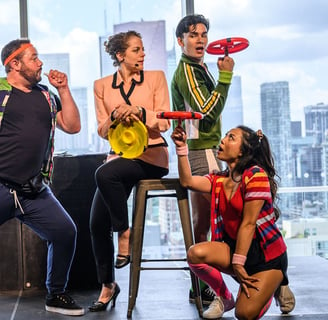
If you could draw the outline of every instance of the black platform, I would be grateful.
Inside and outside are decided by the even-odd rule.
[[[97,287],[98,284],[95,272],[95,265],[92,252],[89,228],[89,221],[90,209],[93,197],[96,187],[94,179],[95,170],[102,164],[106,156],[105,154],[91,154],[93,155],[73,156],[59,156],[55,157],[54,165],[55,167],[53,181],[51,188],[58,199],[68,212],[76,224],[78,232],[76,252],[72,266],[70,280],[68,286],[71,289],[91,289]],[[46,269],[47,249],[46,242],[42,240],[27,227],[15,219],[13,219],[0,226],[0,253],[1,257],[0,270],[0,290],[40,289],[44,288]]]
[[[0,227],[0,320],[6,320],[67,319],[71,317],[46,312],[44,308],[45,291],[44,286],[46,255],[46,244],[27,228],[13,219]],[[73,157],[56,157],[54,183],[52,187],[54,192],[77,224],[79,234],[76,254],[72,267],[69,285],[72,294],[78,303],[86,308],[93,300],[97,299],[99,292],[88,227],[91,202],[95,188],[94,179],[94,171],[103,162],[105,154]],[[135,307],[132,314],[132,319],[141,320],[184,320],[199,319],[196,307],[188,302],[188,296],[190,285],[190,277],[189,272],[180,270],[161,271],[141,271],[140,287]],[[282,316],[273,302],[264,319],[328,319],[328,260],[315,256],[311,257],[289,257],[289,271],[290,285],[296,296],[296,309],[289,315]],[[83,319],[116,319],[126,319],[128,300],[128,289],[129,267],[115,271],[117,280],[122,290],[117,300],[116,308],[99,313],[86,313]],[[238,285],[230,277],[225,277],[228,285],[235,296],[238,291]],[[222,319],[234,319],[233,311],[229,311]]]
[[[196,307],[188,302],[188,292],[190,285],[189,272],[176,270],[171,271],[142,271],[139,293],[135,309],[133,310],[132,319],[137,320],[194,320],[199,319]],[[273,303],[263,319],[268,320],[319,320],[328,319],[328,289],[326,276],[328,272],[328,261],[322,258],[316,257],[294,257],[290,258],[289,274],[291,287],[296,297],[296,307],[290,315],[281,315],[279,310]],[[52,320],[73,319],[70,317],[46,312],[44,308],[44,292],[36,292],[32,290],[9,292],[0,291],[0,320],[33,320],[42,319]],[[116,271],[117,281],[122,289],[116,303],[116,308],[98,313],[87,312],[82,319],[113,320],[126,319],[128,300],[128,267]],[[98,297],[99,290],[78,290],[72,292],[73,297],[83,306],[87,308],[90,303]],[[235,296],[238,289],[236,282],[225,276],[228,285]],[[222,319],[234,319],[233,310],[225,314]]]

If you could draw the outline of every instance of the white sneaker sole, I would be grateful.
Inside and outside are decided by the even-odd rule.
[[[84,309],[75,309],[77,310],[72,309],[68,309],[56,307],[47,306],[47,304],[45,307],[46,311],[50,312],[59,313],[64,315],[79,316],[84,315],[85,313]]]

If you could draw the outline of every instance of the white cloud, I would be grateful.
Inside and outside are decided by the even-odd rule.
[[[51,37],[51,34],[55,32],[55,30],[51,28],[51,26],[49,20],[45,19],[42,16],[41,18],[37,16],[32,16],[29,21],[30,26],[34,29],[45,37]]]
[[[0,1],[0,27],[1,25],[5,26],[16,24],[17,18],[19,18],[19,8],[18,6],[19,2],[15,0],[9,0],[5,1]]]
[[[305,0],[278,0],[274,1],[252,0],[241,4],[244,10],[240,10],[238,2],[232,1],[223,2],[204,0],[195,0],[195,12],[202,13],[210,20],[211,27],[209,33],[209,39],[212,41],[228,37],[246,37],[251,45],[245,50],[231,55],[235,61],[235,73],[242,77],[242,88],[245,122],[249,125],[255,123],[254,127],[260,126],[260,85],[265,82],[288,81],[290,90],[290,104],[292,120],[303,120],[304,114],[304,106],[321,102],[328,103],[328,88],[326,84],[326,76],[328,72],[328,45],[326,40],[328,36],[328,20],[324,17],[328,10],[328,2],[319,0],[309,2]],[[208,55],[206,59],[213,61],[218,57]],[[197,8],[203,8],[201,12]],[[257,113],[258,117],[254,117]]]
[[[56,33],[52,33],[50,38],[49,36],[37,41],[36,45],[38,52],[43,54],[48,53],[69,53],[70,59],[70,75],[71,83],[75,86],[91,86],[94,80],[99,77],[99,64],[98,41],[98,36],[96,33],[85,30],[79,28],[75,28],[66,35],[64,36]]]
[[[285,40],[298,39],[302,37],[302,33],[296,30],[294,30],[296,26],[287,25],[284,25],[280,26],[276,26],[265,28],[260,28],[255,32],[256,36],[270,39],[270,40],[274,39],[275,40]]]
[[[259,108],[260,102],[260,85],[265,82],[280,81],[289,81],[292,118],[302,116],[304,106],[312,103],[323,102],[328,103],[328,89],[326,85],[326,76],[328,72],[327,44],[328,32],[328,21],[326,17],[328,10],[328,1],[289,0],[264,1],[260,0],[231,0],[227,1],[195,0],[195,12],[204,14],[210,21],[209,39],[212,41],[227,37],[245,37],[250,41],[250,45],[246,50],[232,55],[236,63],[234,72],[242,77],[243,102],[246,109]],[[154,20],[165,19],[167,28],[167,48],[171,48],[176,41],[173,35],[181,13],[181,1],[170,0],[161,3],[135,0],[132,7],[128,1],[122,1],[121,14],[116,0],[104,1],[97,6],[91,2],[81,2],[74,0],[67,2],[61,0],[55,1],[29,1],[30,32],[40,53],[59,53],[68,52],[70,56],[71,83],[75,86],[92,86],[92,82],[99,77],[99,63],[98,36],[108,33],[103,26],[105,17],[108,28],[112,28],[112,24],[119,23],[121,18],[132,21],[138,20],[142,17],[146,20]],[[10,40],[17,37],[19,13],[18,0],[0,0],[0,25],[5,25],[9,32],[5,36]],[[206,55],[207,61],[214,61],[218,57]],[[157,11],[149,10],[155,7]],[[181,53],[178,48],[177,55]]]
[[[266,82],[289,81],[290,99],[291,119],[304,121],[304,106],[311,105],[321,102],[328,103],[328,88],[321,76],[319,69],[328,64],[328,59],[312,62],[307,65],[303,65],[296,62],[260,63],[244,63],[241,65],[237,65],[238,75],[242,76],[242,88],[245,123],[254,127],[253,123],[256,123],[258,127],[261,123],[260,118],[261,113],[260,108],[260,88],[261,84]],[[254,114],[259,114],[256,120]]]
[[[92,84],[95,79],[99,76],[99,64],[98,41],[98,35],[95,33],[80,29],[74,29],[65,37],[64,42],[65,46],[70,49],[70,57],[71,71],[72,83],[74,83],[78,86],[89,84]]]

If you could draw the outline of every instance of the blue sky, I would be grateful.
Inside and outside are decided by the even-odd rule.
[[[244,51],[231,55],[235,61],[235,74],[241,76],[243,100],[245,112],[244,117],[245,123],[253,127],[260,127],[260,85],[265,82],[280,81],[289,81],[292,120],[303,120],[304,106],[321,102],[328,103],[328,87],[326,78],[328,73],[328,18],[328,0],[227,0],[223,1],[203,0],[195,0],[195,12],[204,14],[210,21],[209,39],[212,41],[228,37],[246,37],[251,45]],[[57,52],[70,52],[71,82],[74,86],[87,86],[91,88],[94,80],[99,77],[98,36],[111,33],[113,23],[146,20],[166,20],[167,35],[166,33],[167,48],[171,48],[175,41],[173,35],[174,29],[181,16],[181,0],[153,1],[143,0],[107,0],[82,1],[72,0],[67,1],[61,0],[29,0],[29,21],[30,25],[29,36],[38,49],[40,53]],[[12,39],[19,37],[19,28],[17,24],[19,12],[18,0],[0,0],[0,27],[1,33],[0,42],[1,46]],[[215,61],[218,56],[206,55],[206,61]],[[89,95],[92,104],[92,90]]]

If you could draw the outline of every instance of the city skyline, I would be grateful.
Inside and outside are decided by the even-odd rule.
[[[328,3],[316,0],[309,2],[304,0],[278,1],[206,1],[195,1],[195,11],[203,13],[210,18],[211,24],[208,40],[212,41],[229,36],[245,36],[250,42],[249,48],[232,56],[236,62],[234,74],[241,79],[241,100],[244,112],[244,123],[255,129],[262,127],[260,95],[261,85],[269,83],[284,82],[288,83],[290,100],[290,115],[289,122],[300,121],[305,128],[305,106],[315,106],[319,103],[327,105],[328,91],[325,79],[328,69],[328,62],[325,39],[328,32],[328,25],[325,14],[327,10]],[[93,94],[92,89],[94,80],[100,77],[99,37],[111,34],[115,23],[165,21],[166,51],[171,53],[174,47],[176,62],[179,58],[181,51],[177,46],[173,30],[181,17],[180,2],[170,0],[160,3],[144,1],[105,1],[97,6],[92,3],[81,3],[74,0],[69,2],[44,0],[45,1],[29,1],[30,38],[41,54],[68,54],[70,79],[73,94],[80,88],[87,88],[87,103],[79,110],[89,114],[89,126],[94,129],[89,143],[106,147],[106,141],[97,136],[95,129]],[[299,166],[295,170],[300,178],[300,185],[305,186],[310,182],[311,171],[325,170],[327,177],[328,152],[327,144],[320,147],[311,148],[311,137],[304,137],[305,131],[303,130],[303,137],[291,140],[295,151],[295,161]],[[288,202],[283,218],[299,218],[304,216],[327,215],[327,193],[319,191],[325,196],[317,197],[319,192],[297,193],[299,188],[294,188],[290,196],[294,202]],[[1,46],[19,35],[18,2],[14,0],[0,0],[0,25],[6,32],[0,40]],[[318,159],[322,153],[323,160],[321,169],[310,165],[309,158]],[[215,63],[216,56],[206,55],[205,62]],[[172,164],[170,172],[176,175],[176,165]],[[308,231],[303,227],[300,233],[306,237]],[[288,171],[284,172],[283,178],[288,178]],[[298,233],[293,232],[292,237],[298,237]],[[118,11],[118,2],[123,6]],[[1,67],[0,74],[4,75],[3,67]],[[326,196],[325,203],[319,202]],[[174,220],[173,211],[170,219]],[[112,63],[108,57],[107,63]],[[170,60],[169,66],[174,66]],[[167,217],[162,214],[161,219]]]
[[[209,42],[225,37],[240,36],[249,39],[250,45],[245,51],[233,54],[235,62],[235,74],[243,78],[243,99],[245,124],[255,128],[260,127],[260,84],[265,82],[288,81],[290,85],[291,107],[291,121],[304,120],[303,106],[328,102],[328,88],[325,83],[325,76],[328,72],[327,42],[321,40],[326,38],[328,33],[328,23],[324,13],[328,11],[328,2],[316,0],[310,3],[305,0],[287,2],[282,0],[264,2],[259,0],[225,1],[195,0],[195,12],[204,14],[210,19]],[[75,87],[88,87],[88,97],[91,96],[93,81],[100,77],[98,42],[99,36],[104,35],[109,36],[113,31],[113,25],[133,21],[147,21],[166,20],[166,49],[171,50],[173,46],[177,47],[174,32],[177,23],[181,17],[181,1],[174,0],[158,3],[148,1],[108,0],[96,4],[87,2],[82,6],[75,0],[69,2],[60,0],[53,3],[48,0],[32,1],[28,3],[29,23],[29,36],[41,53],[61,52],[69,52],[71,64],[71,82]],[[6,32],[1,36],[0,44],[4,44],[8,41],[19,36],[19,9],[17,0],[0,0],[0,25]],[[205,61],[214,62],[217,57],[212,55],[206,55]],[[88,105],[92,105],[93,101],[90,97]],[[3,68],[0,73],[4,75]]]
[[[148,51],[149,55],[146,58],[146,64],[149,59],[151,68],[157,68],[166,70],[168,85],[174,69],[174,61],[178,61],[181,53],[180,48],[171,44],[172,48],[167,50],[167,31],[166,20],[132,22],[134,21],[113,24],[113,32],[119,32],[128,29],[137,29],[142,33],[146,47],[153,49]],[[100,152],[109,147],[107,143],[95,143],[97,138],[100,139],[96,134],[96,124],[94,112],[92,87],[82,86],[78,86],[74,81],[74,77],[70,74],[74,72],[74,60],[69,52],[44,53],[39,51],[41,57],[48,57],[48,61],[44,65],[45,70],[55,64],[55,60],[49,59],[56,57],[65,57],[64,62],[60,67],[69,75],[72,91],[81,92],[81,88],[86,88],[86,92],[77,96],[87,98],[86,103],[78,98],[81,109],[84,126],[87,124],[87,128],[90,132],[88,136],[85,150]],[[248,75],[240,75],[235,72],[234,79],[238,79],[238,90],[234,94],[232,85],[225,109],[223,115],[228,122],[234,125],[243,124],[248,125],[255,129],[261,128],[266,119],[273,120],[273,114],[263,114],[263,112],[269,108],[262,108],[262,101],[260,111],[252,110],[250,111],[247,105],[247,94],[243,88],[248,84],[244,80]],[[98,50],[94,50],[99,53],[99,63],[98,68],[102,76],[109,72],[113,72],[115,69],[111,67],[111,59],[103,50],[103,40],[108,36],[100,35],[98,41]],[[289,93],[288,100],[288,117],[281,117],[281,123],[286,123],[281,126],[278,120],[277,129],[284,127],[289,126],[293,118],[292,106],[293,96]],[[274,138],[272,144],[279,146],[281,141],[286,141],[282,144],[284,149],[289,148],[289,144],[286,137],[289,135],[279,135],[275,142],[275,132],[267,129],[264,124],[265,133]],[[75,147],[83,151],[81,134],[75,138],[81,142],[77,143],[73,143],[74,137],[65,138],[68,149]],[[315,101],[311,101],[307,104],[302,106],[302,111],[297,114],[302,127],[306,124],[304,120],[306,106],[319,104]],[[273,83],[286,82],[290,87],[290,82],[285,79],[281,78],[271,82],[267,80],[253,89],[260,90],[267,83]],[[294,170],[284,161],[278,161],[286,164],[288,168],[282,170],[284,176],[289,176],[293,174]],[[209,65],[214,76],[217,71],[215,61],[204,61]],[[57,141],[57,150],[61,151],[61,144],[62,138]],[[223,126],[223,135],[229,128],[225,122]],[[237,53],[240,57],[250,49],[246,48],[245,52]],[[288,152],[282,152],[278,151],[277,155],[288,154]],[[250,123],[248,119],[251,115],[253,123]],[[302,135],[304,136],[306,130],[302,129]],[[260,93],[257,100],[261,100]],[[284,132],[290,132],[290,128]],[[60,138],[60,133],[56,135]],[[170,61],[164,58],[168,57]],[[280,111],[284,112],[284,108]],[[84,141],[86,136],[84,133]]]

